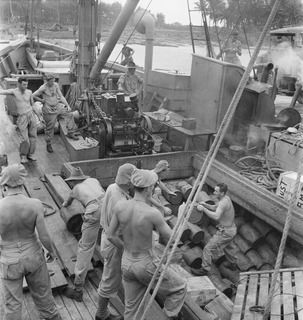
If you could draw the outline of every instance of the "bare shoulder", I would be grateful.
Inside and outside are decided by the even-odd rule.
[[[33,198],[29,198],[28,201],[30,201],[30,203],[33,209],[40,210],[38,209],[43,209],[43,205],[41,201],[38,199]]]

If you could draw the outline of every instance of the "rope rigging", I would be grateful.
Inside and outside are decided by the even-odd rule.
[[[142,316],[140,320],[144,319],[159,289],[160,285],[167,270],[182,234],[182,229],[187,222],[190,216],[198,195],[202,188],[212,164],[215,159],[216,155],[223,140],[225,134],[231,121],[247,82],[251,71],[259,53],[264,39],[271,25],[279,6],[281,0],[276,0],[262,32],[258,40],[255,50],[247,67],[240,81],[236,91],[232,99],[213,142],[190,194],[186,202],[185,207],[172,232],[172,234],[168,242],[158,265],[138,309],[137,314],[145,304],[147,298],[151,289],[154,287],[153,292],[147,303]],[[167,260],[159,277],[159,273],[166,258],[167,256]],[[158,276],[157,283],[154,288],[155,281]],[[172,250],[170,251],[171,246],[172,244]]]

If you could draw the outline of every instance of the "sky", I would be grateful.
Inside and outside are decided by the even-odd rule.
[[[189,22],[188,12],[187,5],[187,0],[152,0],[151,4],[149,7],[149,11],[154,14],[161,13],[165,14],[165,23],[171,23],[178,22],[187,25]],[[138,6],[139,6],[145,9],[148,4],[151,0],[140,0]],[[119,2],[123,5],[125,4],[126,0],[102,0],[102,2],[110,3]]]

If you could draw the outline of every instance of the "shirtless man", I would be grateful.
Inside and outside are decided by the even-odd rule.
[[[0,260],[0,275],[2,283],[5,310],[4,311],[4,320],[18,320],[22,319],[22,307],[23,295],[22,291],[23,279],[25,277],[34,302],[42,319],[62,320],[57,310],[52,294],[49,275],[41,244],[45,247],[51,259],[55,257],[51,240],[46,228],[44,220],[44,211],[42,203],[37,199],[31,199],[23,195],[22,189],[27,173],[23,165],[17,164],[13,164],[4,169],[0,178],[0,185],[6,188],[6,197],[0,200],[0,249],[1,253]],[[35,230],[36,230],[39,238],[38,240]]]
[[[52,153],[53,151],[51,143],[54,133],[54,129],[57,118],[63,118],[65,121],[67,132],[68,130],[67,136],[74,140],[78,140],[78,137],[73,133],[77,128],[77,127],[74,121],[73,115],[70,111],[70,107],[68,103],[62,93],[59,87],[58,83],[55,82],[55,76],[51,74],[46,74],[46,82],[37,90],[33,94],[34,99],[39,101],[43,103],[42,111],[44,120],[46,125],[45,130],[45,138],[47,146],[46,147],[48,152]]]
[[[97,179],[84,175],[80,167],[72,169],[71,175],[69,178],[65,179],[70,185],[73,188],[68,198],[63,202],[62,207],[68,207],[75,198],[84,206],[85,210],[82,227],[81,229],[82,235],[78,245],[77,258],[75,266],[75,271],[74,288],[68,287],[65,291],[65,295],[70,298],[78,301],[82,301],[83,292],[83,288],[89,264],[93,255],[100,225],[100,211],[105,191],[104,190]]]
[[[107,238],[108,229],[113,215],[113,209],[119,200],[127,200],[131,198],[129,191],[131,185],[130,178],[133,172],[136,168],[133,164],[125,163],[119,167],[114,183],[108,186],[104,198],[101,210],[101,218],[100,222],[103,229],[101,239],[101,254],[104,260],[102,276],[98,290],[99,297],[98,302],[98,307],[95,319],[98,320],[103,320],[120,319],[110,314],[107,307],[110,298],[116,295],[121,284],[121,267],[122,251],[110,242]]]
[[[202,205],[202,210],[206,215],[212,219],[216,220],[218,223],[217,227],[217,231],[205,246],[203,250],[202,259],[202,268],[198,269],[193,269],[192,267],[192,272],[196,275],[206,275],[210,270],[213,258],[217,256],[219,250],[223,250],[230,242],[236,234],[237,230],[234,221],[234,208],[230,197],[226,195],[228,188],[226,184],[222,183],[216,186],[214,190],[214,195],[218,202],[214,206],[201,201],[200,205]]]
[[[158,231],[161,237],[167,241],[171,235],[171,230],[164,220],[160,211],[149,204],[149,199],[151,196],[155,185],[158,180],[158,176],[150,170],[134,170],[131,180],[135,191],[134,199],[129,200],[122,200],[116,205],[115,210],[108,232],[108,239],[121,250],[124,250],[122,258],[122,271],[125,294],[125,307],[124,320],[134,320],[141,319],[144,310],[138,310],[138,309],[147,287],[156,269],[157,263],[157,259],[153,256],[152,247],[152,235],[154,228]],[[164,303],[164,311],[169,319],[174,319],[178,314],[183,304],[186,293],[186,283],[171,269],[167,270],[159,289],[159,293],[167,298]],[[119,237],[119,232],[122,232],[122,238]]]
[[[36,121],[33,109],[33,104],[32,91],[28,89],[27,90],[28,82],[26,78],[20,77],[18,80],[18,87],[14,89],[2,90],[0,93],[2,95],[10,95],[14,96],[15,100],[17,119],[16,126],[17,124],[17,133],[21,141],[19,149],[21,161],[22,165],[28,162],[28,160],[36,161],[34,154],[36,147],[37,132],[37,128]]]

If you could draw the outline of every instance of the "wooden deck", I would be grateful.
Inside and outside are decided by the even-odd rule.
[[[231,320],[262,320],[263,316],[262,312],[258,312],[265,306],[270,289],[271,278],[273,273],[272,271],[258,271],[252,272],[241,273],[232,315]],[[298,268],[296,269],[286,269],[280,270],[271,307],[269,319],[274,320],[282,319],[287,320],[303,320],[303,268]]]

